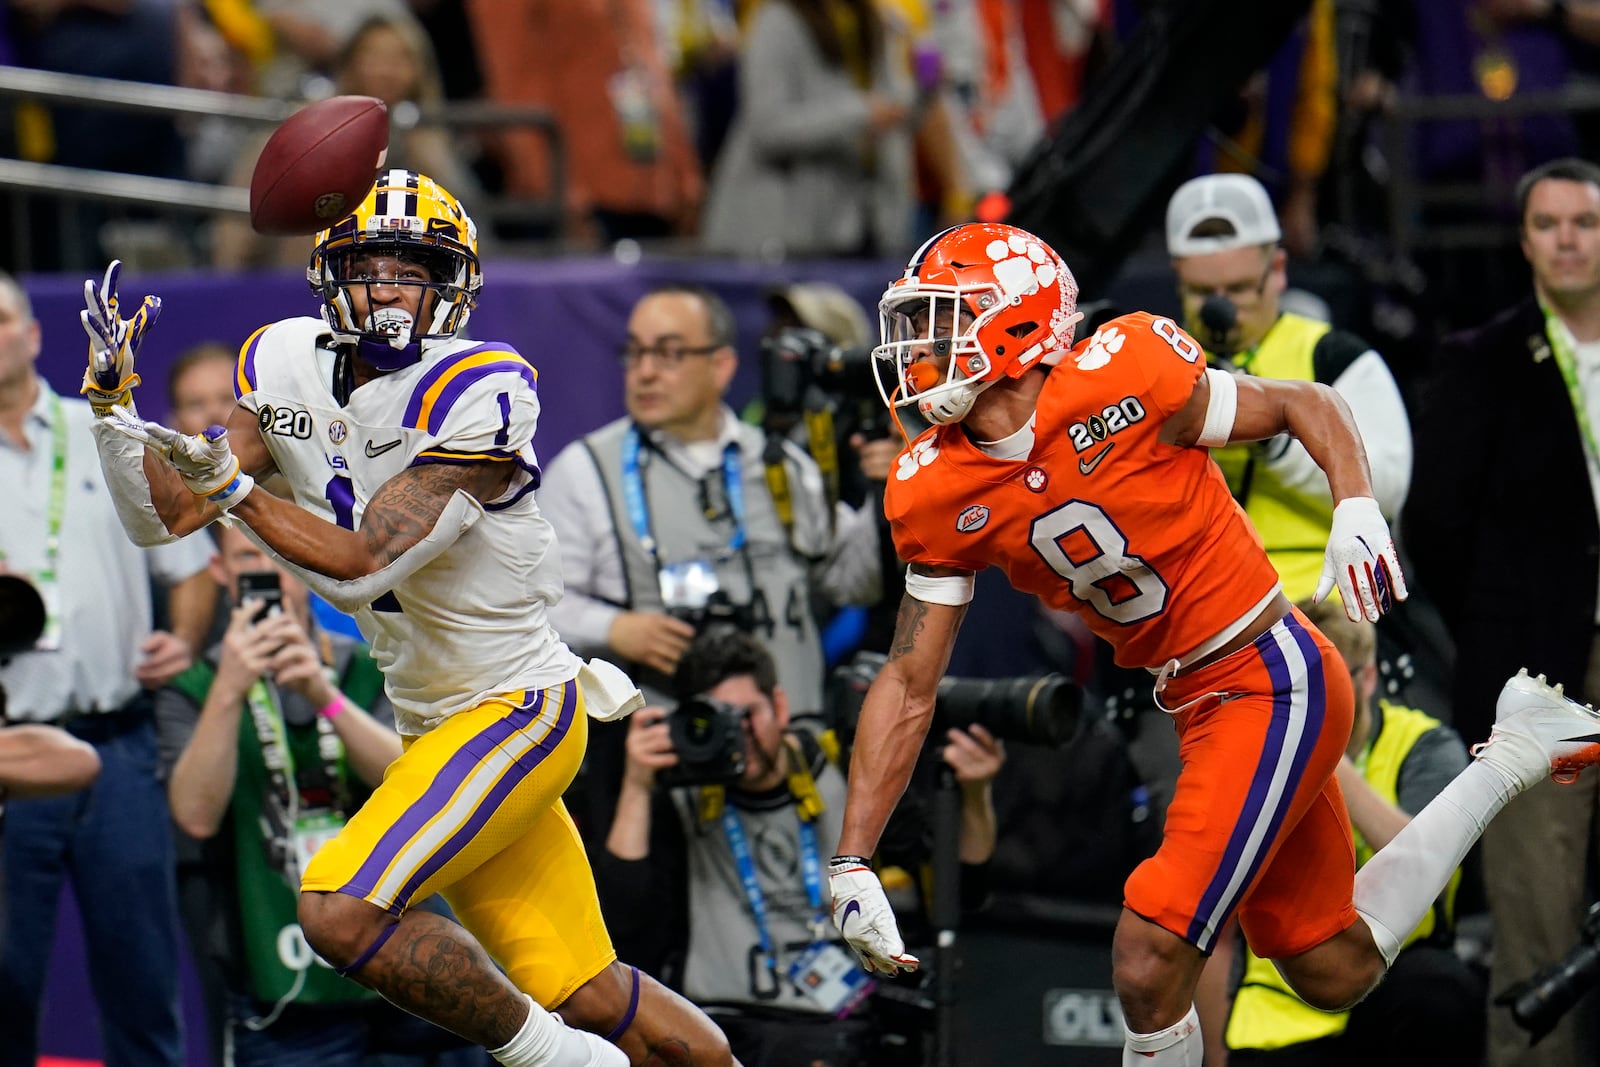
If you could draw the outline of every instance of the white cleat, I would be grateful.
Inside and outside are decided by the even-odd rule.
[[[1497,702],[1495,725],[1487,742],[1474,746],[1472,754],[1512,773],[1526,789],[1548,775],[1558,782],[1571,783],[1584,768],[1600,764],[1600,713],[1563,695],[1562,686],[1549,686],[1542,674],[1532,679],[1524,669],[1507,681]]]

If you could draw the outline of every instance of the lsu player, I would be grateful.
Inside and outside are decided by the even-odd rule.
[[[367,803],[343,826],[297,826],[303,873],[298,917],[307,940],[327,962],[405,1009],[487,1047],[501,1063],[520,1067],[732,1062],[721,1032],[692,1005],[615,959],[579,836],[559,799],[584,755],[587,714],[623,714],[639,700],[620,670],[573,655],[547,623],[547,610],[562,590],[552,531],[533,503],[539,472],[532,442],[539,405],[536,371],[512,346],[461,336],[482,284],[474,225],[455,198],[424,175],[390,169],[354,213],[318,235],[307,272],[323,316],[279,321],[256,331],[241,349],[235,384],[239,402],[228,424],[191,437],[140,419],[131,407],[134,349],[159,303],[152,298],[130,321],[118,317],[114,266],[101,287],[86,283],[91,356],[85,389],[105,416],[95,429],[104,467],[112,472],[124,525],[140,544],[182,535],[226,515],[323,597],[355,615],[382,669],[406,748]],[[442,893],[466,928],[408,905],[435,892]],[[294,499],[279,498],[256,482],[280,474]]]
[[[910,565],[890,658],[865,696],[838,855],[829,864],[835,922],[868,967],[887,973],[914,968],[868,858],[904,788],[930,722],[936,690],[980,568],[999,565],[1016,587],[1079,616],[1114,647],[1119,665],[1148,668],[1179,733],[1183,765],[1159,850],[1130,875],[1113,948],[1114,980],[1126,1021],[1125,1064],[1199,1065],[1202,1047],[1192,998],[1203,961],[1230,915],[1237,913],[1249,941],[1313,1006],[1342,1010],[1371,990],[1489,819],[1511,796],[1553,773],[1561,777],[1600,759],[1600,718],[1524,675],[1507,682],[1491,737],[1468,768],[1357,876],[1348,820],[1334,773],[1352,726],[1351,679],[1329,642],[1285,599],[1260,542],[1206,449],[1292,432],[1326,472],[1336,504],[1318,598],[1339,587],[1348,614],[1374,619],[1407,594],[1388,530],[1376,506],[1360,438],[1345,403],[1329,387],[1208,371],[1202,350],[1171,320],[1141,313],[1122,315],[1073,348],[1077,286],[1065,263],[1041,240],[1012,226],[971,224],[946,231],[924,245],[880,301],[883,336],[875,355],[893,366],[890,408],[912,404],[934,425],[901,455],[884,498],[897,549]]]

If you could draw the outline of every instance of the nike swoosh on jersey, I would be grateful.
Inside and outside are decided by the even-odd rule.
[[[367,458],[376,458],[388,452],[402,444],[403,439],[397,439],[377,447],[370,439],[366,444],[364,451]]]
[[[1091,459],[1079,459],[1080,474],[1089,475],[1114,447],[1115,442],[1108,442],[1102,450]]]

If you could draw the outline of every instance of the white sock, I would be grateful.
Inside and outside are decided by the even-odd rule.
[[[1202,1067],[1203,1045],[1199,1019],[1196,1010],[1192,1004],[1187,1014],[1174,1026],[1149,1034],[1137,1034],[1125,1028],[1124,1067]]]
[[[489,1051],[492,1057],[506,1067],[628,1067],[628,1057],[617,1048],[595,1035],[568,1027],[559,1016],[544,1009],[524,993],[529,1006],[529,1014],[519,1032],[503,1047]]]
[[[1354,908],[1367,924],[1387,966],[1392,963],[1405,940],[1425,916],[1469,850],[1491,820],[1522,787],[1508,772],[1481,759],[1473,761],[1357,872],[1354,885]]]

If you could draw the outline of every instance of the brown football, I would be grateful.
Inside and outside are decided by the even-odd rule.
[[[250,219],[255,231],[269,235],[307,235],[316,233],[354,211],[372,187],[388,145],[388,119],[386,105],[376,98],[363,96],[337,96],[305,106],[281,124],[265,144],[255,166],[250,186]]]

